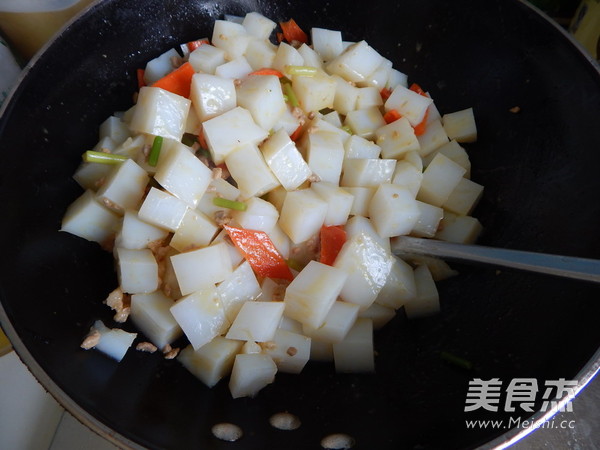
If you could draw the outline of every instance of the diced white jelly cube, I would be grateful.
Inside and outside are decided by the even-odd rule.
[[[411,151],[404,154],[402,160],[411,164],[419,171],[422,172],[424,165],[423,160],[417,151]]]
[[[333,75],[332,77],[336,83],[336,89],[334,99],[333,108],[341,114],[345,115],[354,110],[355,110],[359,92],[359,88],[358,88],[347,81],[343,78],[337,75]]]
[[[167,248],[162,261],[163,265],[161,273],[161,283],[160,287],[163,293],[174,301],[182,296],[170,258],[172,256],[179,253],[171,247],[167,247]]]
[[[171,261],[183,296],[198,290],[211,287],[227,278],[232,271],[231,261],[225,242],[221,242],[205,248],[182,253],[172,256]]]
[[[340,116],[338,112],[336,111],[332,111],[322,116],[323,120],[338,128],[342,128],[342,124]]]
[[[287,235],[283,231],[277,223],[267,234],[281,255],[284,259],[288,259],[290,254],[291,241]]]
[[[228,21],[216,20],[214,23],[211,41],[215,47],[223,49],[226,53],[226,58],[230,60],[238,57],[244,54],[249,43],[252,39],[251,35],[249,35],[243,25]]]
[[[176,303],[171,306],[170,311],[192,345],[196,350],[208,343],[217,336],[221,335],[229,324],[227,320],[221,303],[214,287],[210,287],[205,289],[196,291],[179,299]]]
[[[257,146],[253,144],[246,144],[230,153],[225,160],[228,169],[232,177],[236,182],[241,194],[242,198],[250,198],[254,196],[261,196],[280,185],[280,183],[270,170]]]
[[[87,240],[96,242],[103,244],[110,240],[118,227],[120,219],[118,215],[102,205],[96,200],[95,195],[91,190],[87,190],[68,207],[62,220],[61,230],[83,238]]]
[[[345,152],[345,159],[365,158],[370,159],[379,158],[381,152],[381,148],[373,142],[356,135],[352,135],[344,144]]]
[[[214,74],[217,67],[227,62],[225,50],[221,49],[209,44],[203,44],[192,52],[189,57],[189,61],[194,69],[194,72],[199,72],[209,74]]]
[[[339,301],[335,301],[325,318],[323,323],[317,328],[303,325],[303,334],[317,340],[332,343],[341,342],[345,337],[350,329],[354,324],[358,315],[359,310],[359,306],[355,304]]]
[[[328,209],[327,203],[323,200],[313,191],[308,189],[287,192],[285,197],[280,216],[279,224],[282,229],[296,245],[307,240],[318,232],[324,222]]]
[[[338,343],[333,344],[333,352],[336,372],[341,373],[361,373],[374,371],[373,325],[372,320],[368,318],[358,318],[353,326],[349,331],[343,341]]]
[[[244,261],[222,282],[217,287],[217,292],[222,303],[227,319],[231,322],[233,322],[243,304],[250,301],[256,300],[261,294],[261,288],[251,267],[248,261]]]
[[[277,209],[270,203],[258,197],[252,197],[246,201],[246,210],[242,211],[233,211],[232,214],[233,219],[243,228],[253,230],[259,230],[268,233],[275,227],[279,216]]]
[[[187,121],[186,119],[185,133],[197,135],[201,132],[201,123],[196,112],[193,107],[189,111]],[[194,102],[193,101],[191,106],[194,106]]]
[[[410,234],[419,237],[434,237],[437,231],[440,222],[444,214],[444,209],[419,201],[416,202],[420,212],[419,218],[412,230]]]
[[[285,373],[292,373],[296,374],[300,373],[308,361],[310,357],[311,339],[301,334],[279,329],[277,329],[272,340],[265,346],[264,353],[270,356],[276,364],[279,371]]]
[[[394,172],[396,164],[396,159],[378,159],[357,158],[355,159],[346,159],[343,164],[343,175],[340,183],[342,186],[365,187],[376,187],[382,184],[391,182],[392,176]]]
[[[392,179],[392,183],[407,188],[415,198],[419,191],[423,177],[423,172],[409,162],[402,160],[404,161],[398,161]]]
[[[279,80],[275,75],[254,75],[246,78],[236,87],[237,97],[237,104],[250,112],[256,124],[266,130],[270,130],[277,122],[287,108]]]
[[[373,87],[363,87],[359,89],[359,93],[357,98],[356,109],[363,109],[374,106],[382,106],[383,104],[382,98],[380,92],[377,88]]]
[[[192,76],[190,97],[195,111],[200,121],[204,121],[219,115],[236,107],[236,91],[233,80],[206,73],[197,73]]]
[[[342,247],[334,263],[334,267],[346,273],[348,277],[341,291],[340,296],[344,301],[358,305],[362,311],[371,305],[384,285],[390,272],[393,258],[387,250],[381,246],[371,237],[364,233],[350,237]]]
[[[217,164],[222,163],[227,155],[237,148],[247,144],[257,144],[268,136],[268,132],[257,125],[254,121],[249,111],[241,107],[237,107],[218,116],[208,120],[203,123],[203,132],[213,160]]]
[[[386,87],[393,90],[397,86],[401,86],[406,87],[408,86],[407,79],[408,79],[407,75],[401,72],[396,69],[391,69],[389,77],[387,82]]]
[[[125,209],[137,208],[145,192],[146,186],[149,180],[148,173],[129,158],[122,163],[115,167],[97,193],[97,197],[104,205],[117,212],[122,214]]]
[[[390,239],[386,237],[386,238],[380,236],[375,229],[372,223],[367,217],[357,215],[350,218],[344,227],[347,235],[347,240],[359,235],[362,233],[366,234],[387,251],[390,252]]]
[[[283,301],[284,296],[287,285],[282,284],[279,282],[270,278],[264,278],[261,284],[261,292],[260,297],[256,300],[267,302],[278,301]],[[281,327],[281,321],[280,324]]]
[[[159,286],[158,265],[152,252],[148,249],[131,250],[133,249],[116,248],[117,260],[117,272],[120,286],[123,292],[133,294],[154,292]]]
[[[366,80],[385,59],[379,54],[363,40],[351,45],[342,53],[327,64],[326,68],[329,73],[338,75],[349,81],[358,82]]]
[[[443,126],[449,138],[455,140],[460,143],[464,143],[475,142],[477,138],[477,130],[472,107],[463,110],[443,115],[442,120]]]
[[[377,88],[377,93],[380,94],[381,89],[385,88],[389,80],[393,66],[393,64],[389,59],[384,59],[374,72],[365,80],[357,83],[358,86],[366,87],[368,86]],[[380,101],[382,101],[381,94],[379,97]]]
[[[428,123],[424,134],[417,137],[419,144],[419,154],[423,157],[428,155],[440,147],[448,143],[449,141],[447,134],[442,125],[440,120],[435,120]]]
[[[296,49],[290,45],[284,42],[281,42],[278,47],[274,58],[272,63],[272,67],[277,70],[285,74],[286,72],[286,66],[300,66],[304,65],[304,59]]]
[[[222,231],[218,233],[214,240],[212,241],[212,245],[219,243],[224,243],[230,258],[232,268],[238,266],[244,259],[244,257],[235,245],[232,243],[226,230],[222,228]]]
[[[191,101],[178,95],[156,87],[145,86],[140,89],[135,111],[130,124],[130,128],[135,131],[180,141],[184,132]]]
[[[414,271],[417,294],[414,299],[404,303],[404,309],[407,317],[410,319],[434,315],[440,311],[439,296],[436,285],[428,268],[426,265],[420,265]]]
[[[95,348],[108,356],[118,361],[121,361],[137,336],[137,333],[130,333],[117,328],[111,329],[105,326],[102,321],[97,320],[92,327],[91,331],[97,330],[101,335],[100,339]]]
[[[140,219],[156,226],[170,231],[175,232],[180,225],[182,220],[188,209],[188,205],[183,201],[166,192],[160,190],[156,188],[152,187],[143,202],[139,210],[138,215]]]
[[[314,261],[310,261],[306,267],[297,275],[287,288],[284,300],[286,316],[296,320],[304,325],[317,328],[322,324],[341,291],[348,277],[346,271]]]
[[[413,194],[405,187],[393,184],[387,183],[379,186],[371,201],[369,208],[369,215],[374,226],[380,236],[385,237],[397,236],[407,234],[413,229],[419,218],[420,212]]]
[[[157,57],[149,61],[146,65],[144,73],[144,80],[147,85],[151,85],[169,73],[173,70],[173,66],[172,62],[173,58],[181,58],[175,49],[169,49],[169,50]]]
[[[475,243],[483,228],[478,219],[470,216],[458,216],[448,223],[444,222],[437,233],[435,237],[437,239],[458,243],[471,244]]]
[[[269,39],[272,32],[276,26],[276,23],[264,16],[259,13],[255,12],[250,12],[245,15],[242,24],[246,30],[249,34],[256,37],[260,39]]]
[[[301,329],[303,328],[301,323],[293,319],[283,316],[279,325],[278,330],[288,331],[293,333],[302,334],[303,330]],[[271,281],[271,279],[266,279]]]
[[[452,140],[435,151],[422,160],[427,167],[438,153],[445,156],[458,164],[466,170],[464,177],[469,178],[470,176],[471,164],[467,152],[456,140]]]
[[[386,125],[386,123],[378,107],[374,106],[368,108],[351,111],[346,115],[345,124],[350,127],[353,133],[367,139],[374,138],[376,130]]]
[[[465,178],[462,178],[443,205],[443,208],[458,215],[470,215],[482,196],[484,187],[481,185]]]
[[[157,292],[145,294],[134,294],[131,298],[131,311],[130,316],[133,322],[150,341],[160,349],[164,348],[182,335],[182,330],[171,313],[170,309],[173,305],[173,301],[158,290]]]
[[[300,125],[298,118],[294,116],[291,105],[288,105],[286,109],[278,121],[273,127],[273,132],[276,132],[282,129],[290,136],[297,130]]]
[[[314,67],[322,70],[323,62],[319,54],[312,48],[305,43],[303,43],[298,49],[299,54],[303,57],[304,65],[311,67]]]
[[[169,245],[180,252],[184,252],[204,247],[210,243],[219,229],[214,222],[200,211],[188,209],[182,220],[181,224],[175,232],[169,243]]]
[[[466,171],[463,167],[459,165],[442,154],[437,154],[427,167],[423,173],[423,177],[419,191],[417,195],[418,200],[437,206],[442,206],[459,183]]]
[[[118,117],[114,116],[110,116],[100,125],[99,130],[99,138],[109,137],[118,145],[124,142],[128,138],[130,137],[130,131],[128,126]]]
[[[267,139],[260,147],[260,149],[267,164],[282,185],[287,190],[293,190],[299,187],[311,174],[311,170],[296,147],[295,143],[291,140],[284,129],[280,129]]]
[[[276,54],[276,47],[271,43],[265,40],[252,39],[249,43],[245,52],[244,55],[252,70],[259,70],[266,67],[271,67]]]
[[[220,65],[215,69],[215,75],[225,78],[233,79],[233,80],[242,78],[248,75],[253,70],[247,60],[243,55],[237,58]]]
[[[391,308],[395,310],[403,306],[405,302],[414,300],[416,297],[416,287],[413,270],[411,266],[400,258],[394,258],[392,264],[391,269],[385,284],[376,298],[375,303]]]
[[[360,312],[359,317],[362,318],[366,318],[370,319],[373,323],[373,329],[376,330],[383,328],[387,323],[393,319],[396,313],[394,309],[383,306],[377,303],[373,303],[367,310]]]
[[[368,216],[368,207],[376,189],[375,188],[359,187],[346,187],[345,185],[344,190],[353,196],[354,200],[353,199],[352,206],[350,211],[350,215],[355,216]]]
[[[165,157],[159,160],[154,178],[169,192],[186,203],[195,208],[212,180],[212,171],[203,163],[183,144],[179,143],[171,149]]]
[[[78,167],[73,175],[73,178],[83,189],[96,191],[103,183],[114,167],[108,164],[103,164],[82,162]]]
[[[408,120],[412,126],[417,126],[423,119],[428,108],[433,102],[431,98],[422,95],[402,86],[398,85],[393,89],[392,93],[385,103],[385,110],[389,111],[393,109],[397,110],[400,115]]]
[[[326,62],[330,61],[341,54],[343,50],[342,35],[340,31],[338,31],[320,28],[311,28],[311,41],[313,45],[313,49],[318,53],[323,61]]]
[[[267,194],[266,199],[275,206],[280,213],[286,196],[288,191],[282,186],[279,186]]]
[[[209,187],[205,193],[201,198],[197,209],[210,217],[214,217],[214,214],[218,211],[228,210],[223,207],[215,205],[213,201],[215,197],[218,197],[230,200],[236,200],[240,195],[240,191],[226,180],[222,178],[216,178],[210,181]]]
[[[94,151],[104,151],[108,150],[110,152],[114,151],[115,147],[116,149],[116,144],[113,139],[107,136],[106,137],[100,138],[98,142],[92,149]]]
[[[453,269],[444,261],[436,257],[432,257],[419,255],[405,255],[410,258],[411,262],[417,265],[427,265],[431,273],[433,280],[437,282],[458,275],[459,272]]]
[[[234,363],[235,357],[241,350],[243,342],[227,339],[221,336],[216,336],[213,340],[206,344],[196,350],[190,345],[183,349],[179,354],[177,358],[180,363],[189,371],[207,386],[212,387],[231,372]]]
[[[339,183],[344,157],[344,149],[342,141],[339,135],[333,132],[320,130],[309,134],[308,138],[307,159],[308,165],[312,172],[320,178],[320,180],[336,184],[340,184]]]
[[[137,211],[131,210],[127,210],[124,215],[121,229],[115,241],[115,246],[130,249],[142,249],[148,247],[148,244],[165,239],[169,232],[145,222],[139,219]]]
[[[229,388],[233,398],[248,397],[253,397],[262,389],[273,382],[277,371],[277,367],[270,356],[263,354],[237,354],[235,359],[229,383]]]
[[[324,225],[329,226],[342,225],[347,222],[354,199],[352,194],[332,183],[322,181],[317,183],[313,183],[311,187],[328,205],[327,213],[324,221]]]
[[[350,133],[327,121],[323,117],[320,113],[314,115],[315,116],[310,124],[311,133],[307,133],[308,137],[315,132],[321,132],[319,131],[329,132],[333,132],[339,136],[343,145],[351,137]]]
[[[243,304],[231,326],[226,336],[228,339],[249,340],[257,342],[265,342],[270,341],[273,337],[283,314],[284,308],[283,302],[258,302],[250,301]]]
[[[375,141],[381,148],[382,157],[387,158],[394,158],[399,159],[406,153],[412,151],[419,151],[420,145],[412,127],[407,119],[403,117],[379,128],[375,132]]]
[[[332,77],[321,71],[317,71],[317,73],[312,77],[297,75],[292,76],[292,87],[295,94],[302,109],[307,113],[315,111],[319,111],[325,108],[332,108],[335,96],[336,88],[336,82]]]

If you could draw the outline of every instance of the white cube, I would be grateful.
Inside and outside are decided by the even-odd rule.
[[[383,105],[383,101],[380,93],[380,89],[370,86],[359,88],[358,96],[357,98],[356,109],[362,109],[374,106],[378,107]]]
[[[68,207],[62,220],[61,231],[65,231],[88,240],[97,242],[101,244],[108,243],[116,231],[119,225],[120,217],[115,213],[102,205],[96,200],[95,195],[92,190],[87,190]]]
[[[182,335],[182,330],[174,318],[170,311],[173,301],[161,292],[157,291],[146,294],[134,294],[131,298],[131,311],[130,316],[132,321],[149,340],[160,349],[164,348]]]
[[[105,326],[102,321],[97,320],[90,331],[99,331],[101,338],[94,348],[114,359],[118,361],[121,361],[133,343],[137,336],[137,333],[130,333],[117,328],[111,329]]]
[[[206,246],[211,242],[218,231],[218,228],[214,222],[201,212],[189,209],[184,216],[183,220],[171,239],[169,245],[180,252],[184,252],[201,248]]]
[[[382,157],[387,158],[394,158],[399,159],[406,153],[410,151],[418,151],[420,148],[420,144],[408,119],[403,117],[376,130],[375,135],[376,142],[381,148]]]
[[[225,242],[221,242],[205,248],[182,253],[172,256],[171,260],[180,288],[182,295],[186,295],[198,290],[212,287],[226,278],[232,272],[231,261]]]
[[[341,114],[345,115],[354,110],[355,110],[359,92],[359,88],[345,79],[338,75],[333,75],[332,77],[336,83],[336,88],[334,98],[333,108]]]
[[[475,142],[477,139],[477,130],[472,107],[452,113],[446,114],[442,117],[443,126],[449,138],[455,140],[460,143],[464,143]]]
[[[483,186],[463,177],[459,182],[443,205],[443,208],[458,215],[470,215],[482,196],[484,187]]]
[[[468,178],[470,177],[471,165],[469,157],[466,151],[456,140],[452,140],[436,150],[423,159],[423,163],[428,166],[435,156],[439,153],[447,157],[461,166],[466,170],[464,177]]]
[[[293,47],[285,42],[281,42],[278,46],[275,56],[272,63],[272,67],[277,70],[284,74],[286,73],[286,66],[304,66],[304,59],[298,51]]]
[[[229,323],[227,320],[221,303],[214,287],[202,290],[198,290],[191,294],[184,296],[171,306],[170,311],[195,350],[210,342],[213,338],[222,334],[225,330]]]
[[[191,105],[191,101],[178,95],[156,87],[151,87],[145,86],[140,89],[136,106],[135,111],[130,124],[130,128],[134,131],[162,137],[180,141],[184,133],[188,114]]]
[[[133,249],[116,248],[117,262],[117,272],[120,286],[123,292],[131,294],[142,293],[149,293],[155,291],[158,287],[159,283],[158,272],[158,265],[152,252],[148,249],[132,250]]]
[[[313,191],[308,189],[294,191],[288,192],[285,197],[280,216],[279,224],[282,229],[296,245],[307,240],[318,232],[323,224],[328,210],[328,204]]]
[[[252,39],[249,43],[245,52],[244,55],[246,59],[253,71],[272,66],[276,53],[276,48],[273,44],[266,40]]]
[[[115,246],[130,249],[142,249],[147,247],[150,243],[164,240],[168,235],[168,231],[157,227],[141,220],[138,216],[137,212],[133,210],[127,210],[124,215],[121,229],[115,241]]]
[[[279,216],[277,209],[270,203],[258,197],[252,197],[246,201],[246,210],[242,211],[233,211],[232,214],[233,219],[243,228],[251,230],[259,230],[268,233],[274,228],[277,223]]]
[[[272,32],[276,26],[276,23],[259,13],[255,12],[250,12],[245,15],[242,24],[246,30],[249,34],[256,37],[260,39],[269,39]]]
[[[257,75],[247,77],[238,85],[236,90],[237,96],[237,104],[250,112],[256,124],[266,130],[270,130],[276,124],[287,108],[281,87],[278,77],[271,75]]]
[[[268,132],[257,125],[254,121],[249,111],[239,106],[218,116],[208,120],[203,123],[203,132],[213,160],[217,164],[224,162],[225,157],[235,149],[246,144],[257,144],[263,140],[268,136]]]
[[[344,272],[348,275],[340,294],[342,300],[358,305],[362,311],[368,308],[373,302],[385,284],[392,265],[392,257],[386,249],[379,245],[376,241],[366,234],[362,233],[351,238],[344,244],[334,263],[334,267]]]
[[[437,154],[425,170],[419,191],[417,195],[418,200],[437,206],[442,206],[459,183],[466,171],[463,167],[459,165],[442,154]]]
[[[406,187],[388,183],[380,185],[373,197],[369,209],[369,215],[379,235],[383,237],[390,237],[402,235],[410,233],[419,219],[420,211],[413,195]]]
[[[396,159],[368,159],[346,159],[343,164],[343,175],[340,183],[342,186],[363,187],[377,187],[383,183],[390,183],[395,169],[396,163]]]
[[[234,321],[243,304],[255,300],[261,296],[261,288],[251,267],[248,261],[244,261],[222,282],[217,287],[217,292],[222,303],[227,318],[230,322]]]
[[[199,47],[190,53],[189,57],[189,61],[195,72],[210,74],[214,74],[216,68],[226,62],[226,52],[222,49],[208,44],[204,44]]]
[[[275,333],[273,338],[265,348],[264,353],[270,356],[276,364],[279,371],[285,373],[292,373],[296,374],[300,373],[310,358],[311,340],[310,338],[301,334],[279,329]]]
[[[196,350],[190,345],[183,349],[177,357],[178,361],[188,370],[208,387],[212,387],[231,372],[234,363],[235,357],[240,351],[243,344],[241,341],[230,340],[220,336],[216,336],[213,340],[206,344]]]
[[[405,302],[414,300],[416,297],[416,287],[413,270],[411,266],[400,258],[394,258],[391,269],[385,284],[376,298],[375,303],[376,303],[395,310],[403,306]]]
[[[334,184],[323,181],[312,184],[311,189],[314,191],[327,203],[328,207],[324,222],[324,226],[329,226],[342,225],[346,223],[351,210],[354,199],[352,194]]]
[[[172,195],[156,188],[152,187],[143,202],[139,210],[138,215],[140,219],[146,222],[169,231],[175,232],[180,225],[188,209],[188,204]]]
[[[352,135],[344,144],[345,152],[345,159],[363,158],[372,159],[379,158],[381,152],[381,148],[373,142],[356,135]]]
[[[312,27],[311,32],[311,37],[314,50],[318,53],[323,61],[326,62],[330,61],[341,54],[343,50],[342,35],[340,31]]]
[[[243,304],[231,326],[226,336],[227,338],[247,341],[264,342],[270,341],[273,337],[283,314],[284,308],[283,302],[255,302],[251,301]]]
[[[214,198],[218,197],[234,201],[237,200],[240,195],[240,191],[234,186],[226,180],[222,178],[216,178],[211,181],[207,190],[200,200],[197,209],[203,213],[210,217],[214,217],[214,214],[218,211],[230,211],[230,210],[214,204]]]
[[[311,67],[314,67],[322,70],[323,62],[319,54],[312,48],[305,43],[303,43],[298,49],[299,54],[303,57],[304,61],[304,65]]]
[[[213,32],[211,42],[215,47],[220,48],[226,52],[226,58],[230,60],[243,55],[248,47],[249,42],[253,40],[252,36],[248,34],[243,25],[229,21],[219,20],[215,20],[213,28]]]
[[[366,217],[358,215],[355,215],[349,219],[344,228],[346,232],[348,240],[363,233],[366,234],[378,244],[389,252],[391,251],[390,239],[382,237],[378,234],[370,219]]]
[[[277,371],[277,367],[270,356],[258,353],[256,354],[238,354],[235,359],[229,383],[229,388],[233,398],[248,397],[253,397],[262,389],[274,381],[275,375]]]
[[[354,200],[353,199],[352,206],[350,211],[350,215],[355,216],[368,216],[368,207],[373,196],[376,190],[375,188],[361,187],[346,187],[345,185],[344,190],[353,196]]]
[[[419,237],[434,237],[438,229],[440,222],[444,215],[444,211],[442,208],[418,201],[416,203],[420,212],[418,221],[417,221],[410,234]]]
[[[392,183],[407,188],[411,193],[413,197],[416,197],[421,185],[423,177],[423,172],[408,161],[402,160],[397,163],[392,179]]]
[[[471,244],[475,243],[483,228],[478,219],[470,216],[455,216],[450,220],[446,220],[446,216],[450,216],[450,213],[446,213],[439,230],[434,238],[456,243]]]
[[[236,91],[233,80],[229,78],[225,78],[207,73],[196,73],[192,77],[190,98],[195,111],[200,121],[204,121],[219,115],[236,107]]]
[[[280,183],[269,168],[257,146],[253,144],[245,144],[227,155],[225,161],[228,169],[232,177],[236,182],[242,198],[250,198],[254,196],[260,196],[276,188]]]
[[[215,75],[221,77],[228,78],[233,80],[242,78],[246,76],[253,71],[252,67],[250,65],[247,60],[244,56],[240,56],[240,57],[222,64],[218,66],[215,70]]]
[[[435,150],[450,142],[447,135],[442,125],[440,120],[435,120],[428,123],[425,132],[421,135],[417,137],[419,144],[419,154],[424,157],[430,154]]]
[[[320,180],[336,184],[340,184],[339,183],[344,157],[344,149],[342,141],[338,133],[327,131],[317,131],[309,134],[307,144],[307,159],[308,165],[312,172],[320,178]]]
[[[206,190],[212,179],[212,171],[191,152],[188,147],[179,143],[171,148],[167,155],[159,160],[154,178],[169,192],[186,203],[195,208]]]
[[[358,318],[353,326],[347,334],[345,339],[341,342],[333,344],[333,352],[336,372],[341,373],[361,373],[374,371],[373,325],[372,320],[367,318]]]
[[[267,164],[282,185],[287,190],[293,190],[299,187],[311,174],[311,170],[296,147],[295,143],[291,140],[284,129],[280,129],[267,139],[260,147],[260,149]]]
[[[439,295],[435,283],[432,277],[431,273],[426,265],[421,265],[414,270],[414,274],[416,287],[416,297],[412,300],[404,302],[404,308],[406,315],[409,319],[430,316],[440,312]]]
[[[376,130],[386,125],[386,123],[378,107],[374,106],[369,108],[355,110],[348,113],[345,120],[345,125],[349,126],[353,133],[367,139],[374,138]]]
[[[341,291],[348,276],[344,271],[315,261],[310,261],[306,267],[302,270],[290,284],[286,290],[284,301],[285,307],[285,315],[300,322],[304,325],[317,328],[322,324]]]
[[[431,98],[422,95],[405,87],[399,85],[394,88],[392,93],[385,103],[385,110],[388,111],[395,109],[401,116],[406,118],[413,127],[421,123],[425,116],[427,109],[433,102]]]
[[[336,91],[336,82],[332,77],[323,72],[319,71],[312,77],[297,75],[292,76],[292,87],[297,98],[301,108],[307,113],[321,110],[325,108],[332,108]]]
[[[383,57],[379,54],[363,40],[351,45],[342,53],[328,63],[326,67],[329,73],[336,74],[349,81],[354,82],[358,82],[366,80],[377,68],[383,61]]]
[[[376,330],[383,328],[385,325],[395,317],[396,313],[394,309],[383,306],[377,303],[373,303],[371,306],[364,311],[360,312],[359,318],[367,318],[371,320],[373,324],[373,329]]]
[[[355,322],[359,312],[359,306],[348,302],[336,301],[332,306],[324,320],[323,324],[317,328],[307,326],[303,326],[303,333],[313,339],[321,341],[333,343],[340,342],[345,338],[348,332]]]

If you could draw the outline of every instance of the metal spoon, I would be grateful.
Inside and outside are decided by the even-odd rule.
[[[392,239],[392,252],[398,255],[414,254],[439,257],[445,259],[488,264],[570,278],[595,282],[600,282],[600,260],[555,255],[474,245],[460,244],[430,239],[424,239],[404,236]]]

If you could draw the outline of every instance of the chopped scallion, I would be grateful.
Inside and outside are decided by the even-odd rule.
[[[118,164],[128,159],[126,156],[90,150],[85,152],[82,156],[83,160],[86,162],[100,163],[107,164]]]
[[[285,83],[287,84],[283,84],[283,91],[285,95],[287,95],[289,103],[292,107],[299,107],[299,103],[297,98],[292,88],[291,84]]]
[[[213,205],[226,208],[241,211],[245,211],[247,208],[247,204],[243,202],[235,201],[219,197],[213,197]]]
[[[348,126],[342,126],[341,129],[347,132],[347,133],[352,135],[353,134],[352,129]]]
[[[285,72],[290,75],[306,76],[310,77],[314,77],[318,70],[314,67],[307,66],[289,65],[285,65]]]
[[[154,168],[157,164],[160,153],[162,147],[163,139],[161,136],[156,136],[153,142],[150,153],[148,159],[148,164]]]
[[[289,268],[290,268],[296,271],[300,272],[304,267],[298,260],[292,259],[291,258],[286,261],[286,262]]]

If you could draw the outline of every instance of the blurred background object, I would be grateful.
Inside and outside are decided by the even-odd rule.
[[[18,56],[26,60],[30,59],[62,26],[69,19],[82,9],[92,3],[92,0],[0,0],[0,28]]]
[[[569,30],[573,35],[590,53],[594,59],[600,60],[600,0],[583,0],[576,11],[571,22]]]

